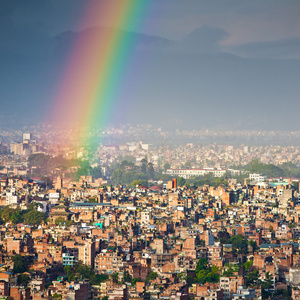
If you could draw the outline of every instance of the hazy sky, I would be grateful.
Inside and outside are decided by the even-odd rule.
[[[186,122],[180,107],[183,97],[186,104],[199,107],[199,112],[205,110],[205,116],[201,117],[195,114],[193,124],[200,127],[213,126],[207,115],[218,119],[220,124],[246,127],[255,124],[262,127],[273,122],[282,127],[297,129],[300,122],[295,112],[300,110],[298,80],[299,76],[300,42],[300,2],[287,0],[228,0],[224,1],[198,0],[152,0],[141,28],[119,28],[161,38],[151,40],[151,48],[146,42],[139,45],[144,51],[151,51],[150,62],[141,78],[137,93],[131,98],[132,108],[136,102],[144,109],[151,109],[149,103],[156,105],[163,103],[162,110],[169,109],[168,115]],[[72,33],[65,33],[71,31],[76,34],[90,27],[100,26],[111,27],[115,26],[108,20],[93,20],[82,28],[80,20],[87,2],[97,0],[0,0],[0,7],[0,83],[3,88],[0,94],[2,105],[1,115],[17,115],[24,112],[38,114],[47,107],[45,103],[51,102],[50,91],[56,83],[58,69],[56,64],[63,62],[68,53],[57,54],[58,45],[63,48]],[[283,103],[294,108],[289,114],[281,114]],[[254,111],[249,109],[249,104],[254,105],[261,105],[262,110]],[[156,120],[161,121],[164,114],[158,112]],[[224,105],[217,113],[214,109],[219,105]],[[147,122],[153,120],[152,116],[144,118]],[[174,109],[170,109],[169,103],[175,104]],[[159,81],[160,75],[166,82]],[[224,108],[228,115],[224,118]],[[141,36],[140,41],[148,38]],[[189,114],[186,108],[183,114]],[[198,83],[202,84],[201,90]]]
[[[177,40],[182,38],[194,30],[203,26],[208,26],[218,28],[224,31],[227,36],[219,43],[225,47],[232,47],[239,46],[249,43],[272,42],[281,43],[286,42],[286,47],[290,46],[292,40],[300,38],[300,2],[293,0],[263,0],[228,0],[224,1],[196,0],[153,0],[145,17],[145,24],[140,32]],[[17,34],[19,29],[27,30],[28,36],[39,33],[54,35],[70,30],[81,31],[79,19],[83,10],[89,0],[0,0],[1,31],[4,36],[0,43],[8,43],[6,34]],[[87,25],[94,26],[113,26],[114,24],[100,20]],[[108,0],[117,2],[119,0]],[[122,28],[129,30],[133,28]]]

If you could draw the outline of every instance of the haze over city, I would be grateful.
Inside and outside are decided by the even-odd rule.
[[[296,300],[300,300],[300,92],[300,2],[288,0],[53,0],[1,0],[0,8],[0,300]]]
[[[114,87],[118,92],[106,114],[106,124],[118,125],[119,123],[172,125],[179,129],[264,130],[298,130],[300,123],[298,115],[300,87],[297,80],[300,76],[300,4],[295,1],[243,1],[229,0],[225,2],[195,1],[153,1],[145,8],[138,27],[128,22],[119,27],[109,18],[92,19],[83,23],[79,21],[88,1],[67,0],[61,1],[21,1],[11,0],[0,2],[0,41],[1,122],[2,126],[49,121],[49,115],[53,113],[57,92],[73,46],[77,41],[89,36],[113,35],[115,31],[120,31],[123,38],[133,40],[126,58],[128,62],[120,74],[120,84]],[[114,7],[118,7],[117,0]]]

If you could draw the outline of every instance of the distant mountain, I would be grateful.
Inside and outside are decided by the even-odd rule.
[[[134,123],[174,124],[181,128],[255,129],[272,130],[300,130],[300,120],[298,116],[300,88],[299,82],[300,74],[300,60],[268,59],[265,50],[263,58],[243,58],[239,56],[221,52],[219,43],[227,33],[215,28],[204,27],[195,31],[181,41],[171,41],[163,38],[136,33],[127,32],[123,35],[134,42],[129,69],[124,76],[124,83],[121,89],[112,114],[111,123],[127,121]],[[18,121],[44,119],[53,102],[53,95],[73,46],[80,36],[84,39],[85,37],[111,33],[112,29],[95,27],[79,32],[66,32],[54,37],[29,37],[18,42],[14,40],[13,47],[0,46],[1,115],[16,115]],[[22,47],[26,42],[26,52]],[[18,38],[17,33],[13,38]]]

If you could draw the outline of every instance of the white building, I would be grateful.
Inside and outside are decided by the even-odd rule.
[[[19,197],[17,195],[16,196],[14,192],[7,192],[6,195],[6,205],[18,204],[19,202]]]
[[[263,182],[267,180],[267,177],[260,174],[253,173],[249,175],[249,177],[250,181]]]
[[[229,170],[221,169],[206,168],[204,169],[168,169],[166,170],[166,174],[175,177],[179,176],[184,178],[187,179],[188,179],[195,176],[203,176],[210,173],[215,177],[222,177],[227,171],[231,173],[233,175],[239,174],[239,171],[237,170],[227,169]]]

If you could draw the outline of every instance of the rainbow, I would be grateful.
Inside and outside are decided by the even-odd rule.
[[[71,123],[77,123],[79,130],[74,138],[78,147],[86,143],[91,142],[92,130],[103,128],[109,121],[112,109],[116,106],[116,103],[121,96],[119,93],[124,82],[126,72],[131,66],[133,58],[132,55],[132,50],[136,40],[135,35],[126,34],[125,32],[117,29],[126,28],[133,30],[141,28],[148,6],[151,1],[145,0],[92,0],[87,2],[87,5],[84,11],[80,25],[80,28],[87,28],[92,24],[110,24],[111,29],[106,28],[101,30],[94,28],[90,28],[80,35],[73,46],[67,63],[63,71],[55,97],[55,103],[53,113],[54,119]]]

